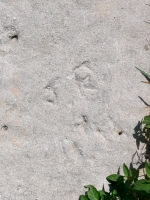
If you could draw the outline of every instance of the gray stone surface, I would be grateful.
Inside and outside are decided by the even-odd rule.
[[[136,148],[135,138],[133,138],[134,128],[139,120],[150,111],[138,97],[143,98],[146,102],[150,102],[150,94],[148,85],[140,83],[144,78],[134,67],[138,67],[150,73],[149,61],[150,57],[150,24],[145,22],[150,22],[150,8],[148,0],[128,0],[124,1],[114,0],[37,0],[24,0],[20,1],[0,0],[0,7],[0,129],[0,200],[77,200],[84,190],[83,185],[93,184],[100,189],[104,183],[107,188],[105,177],[111,173],[116,173],[119,166],[124,162],[129,163]],[[124,133],[119,136],[120,130]]]

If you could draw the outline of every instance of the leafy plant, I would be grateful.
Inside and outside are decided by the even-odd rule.
[[[116,174],[113,174],[105,178],[107,179],[107,180],[110,184],[111,191],[109,193],[103,190],[98,191],[95,187],[91,185],[85,186],[88,190],[89,191],[85,192],[85,195],[81,195],[79,199],[82,200],[149,200],[150,198],[150,163],[146,163],[145,167],[147,178],[145,179],[138,180],[139,174],[139,169],[134,169],[136,168],[129,169],[124,163],[123,168],[124,176]]]
[[[110,190],[111,191],[107,192],[104,190],[97,190],[94,186],[90,185],[84,186],[89,190],[85,192],[85,195],[81,195],[78,200],[150,200],[150,162],[147,162],[147,159],[144,164],[145,178],[146,179],[140,179],[139,176],[139,169],[131,168],[129,169],[124,163],[123,166],[123,171],[124,175],[114,174],[112,174],[106,177],[107,181],[109,182]],[[150,144],[150,114],[149,116],[145,116],[143,120],[142,121],[143,126],[144,126],[141,131],[142,136],[144,136],[147,142]],[[150,85],[150,75],[149,75],[143,71],[138,68],[137,69],[144,75],[148,82],[143,82],[145,83],[149,83]]]
[[[142,125],[143,123],[145,125],[143,129],[142,134],[145,135],[146,138],[149,143],[150,140],[150,115],[147,116],[146,115],[142,121]],[[147,80],[149,82],[146,82],[142,81],[142,82],[150,84],[150,75],[149,75],[145,72],[141,70],[138,68],[137,68],[144,76]]]
[[[136,67],[136,69],[137,69],[144,75],[148,82],[146,82],[142,81],[142,82],[150,84],[150,75],[149,75],[145,72]]]

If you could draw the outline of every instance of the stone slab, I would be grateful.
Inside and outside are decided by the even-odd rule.
[[[76,200],[84,191],[83,185],[92,184],[101,189],[104,183],[107,188],[105,177],[111,173],[116,173],[118,168],[125,162],[129,164],[136,149],[136,143],[133,137],[134,128],[142,117],[149,113],[150,109],[141,101],[140,96],[145,102],[150,103],[150,91],[148,85],[141,83],[144,78],[134,67],[138,67],[150,73],[149,61],[150,53],[150,7],[147,0],[128,0],[124,1],[114,0],[54,0],[24,0],[20,1],[0,0],[0,7],[0,136],[0,199],[4,200]]]

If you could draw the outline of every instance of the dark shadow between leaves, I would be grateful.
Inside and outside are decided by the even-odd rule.
[[[134,168],[133,165],[133,163],[131,161],[129,168],[130,170]]]

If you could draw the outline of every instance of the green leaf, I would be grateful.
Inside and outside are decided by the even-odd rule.
[[[145,116],[143,121],[141,122],[144,124],[150,124],[150,116]]]
[[[143,122],[141,123],[146,124],[145,127],[145,128],[149,129],[150,127],[150,114],[149,116],[145,116]]]
[[[128,191],[131,186],[132,184],[132,179],[130,178],[126,180],[125,183],[125,187]]]
[[[137,191],[144,192],[150,194],[150,182],[144,179],[142,179],[137,181],[136,181],[134,185],[134,189]]]
[[[82,195],[81,195],[79,199],[80,200],[89,200],[86,196]]]
[[[145,167],[146,171],[146,175],[150,178],[150,163],[146,163]]]
[[[117,190],[113,190],[113,195],[116,195],[117,197],[118,193]]]
[[[117,190],[113,190],[112,194],[113,196],[113,200],[115,198],[116,199],[118,195],[118,194]]]
[[[130,177],[130,173],[128,168],[124,163],[123,165],[123,170],[124,174],[128,179]]]
[[[110,200],[110,194],[104,191],[104,190],[100,190],[102,191],[99,191],[101,199],[102,200]]]
[[[146,136],[149,140],[150,138],[150,134],[147,134],[146,132]]]
[[[95,187],[91,185],[88,185],[84,187],[89,189],[89,191],[87,191],[88,198],[91,200],[99,200],[100,198],[100,194]]]
[[[146,126],[146,128],[150,128],[150,124],[146,124],[145,128]]]
[[[107,181],[111,183],[112,182],[123,183],[124,181],[124,176],[119,175],[117,174],[113,174],[111,175],[107,177],[106,176]]]
[[[137,69],[144,75],[146,79],[150,82],[150,75],[149,75],[143,71],[136,67],[136,69]]]
[[[132,177],[132,181],[133,179],[134,181],[138,179],[139,175],[139,170],[134,168],[133,167],[130,171],[129,169],[130,175]]]

